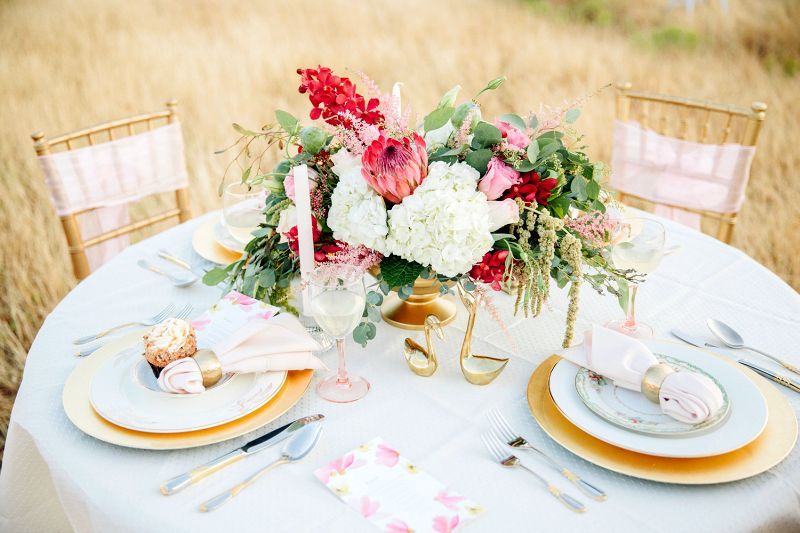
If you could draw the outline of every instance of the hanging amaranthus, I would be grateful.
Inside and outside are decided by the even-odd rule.
[[[572,279],[569,291],[569,303],[566,321],[566,328],[563,343],[564,348],[569,347],[572,341],[574,333],[574,328],[577,316],[579,304],[580,288],[583,276],[582,269],[582,248],[581,241],[567,231],[560,243],[561,258],[572,268]]]

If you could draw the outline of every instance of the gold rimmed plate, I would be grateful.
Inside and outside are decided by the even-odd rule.
[[[80,362],[67,379],[62,394],[62,401],[65,412],[72,423],[83,432],[102,441],[125,447],[156,450],[182,449],[207,445],[231,439],[258,429],[274,420],[286,412],[300,400],[307,390],[313,377],[313,371],[308,370],[288,372],[284,385],[268,402],[249,414],[230,422],[207,429],[178,433],[151,433],[126,429],[107,421],[92,408],[89,396],[93,377],[102,366],[127,346],[135,344],[142,332],[136,332],[110,342]]]
[[[217,226],[221,224],[218,217],[209,217],[209,219],[200,224],[195,231],[192,238],[192,246],[196,253],[205,259],[214,263],[222,265],[227,265],[241,258],[242,252],[221,244],[216,235],[218,231]]]
[[[545,432],[556,442],[574,454],[601,467],[633,477],[660,482],[693,485],[713,484],[736,481],[760,474],[780,463],[792,450],[797,440],[798,426],[792,406],[773,385],[747,369],[739,369],[758,386],[767,402],[770,415],[764,430],[754,441],[735,451],[717,456],[698,458],[676,458],[660,457],[633,452],[609,444],[583,431],[573,424],[561,413],[550,395],[549,386],[550,374],[561,358],[554,355],[539,365],[530,378],[526,394],[529,407],[534,418]],[[731,361],[725,360],[728,364],[737,365]]]

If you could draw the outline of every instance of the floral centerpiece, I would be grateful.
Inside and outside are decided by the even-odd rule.
[[[560,288],[571,283],[564,346],[571,343],[581,284],[587,282],[598,291],[618,292],[617,279],[627,273],[613,271],[602,254],[614,224],[607,214],[601,181],[605,168],[587,157],[570,125],[579,117],[578,107],[543,108],[525,118],[509,113],[487,122],[482,116],[479,97],[502,86],[505,77],[492,80],[470,100],[457,105],[458,86],[447,92],[418,126],[412,125],[410,107],[401,108],[398,86],[390,93],[382,93],[375,83],[361,75],[367,95],[361,94],[352,80],[335,74],[327,67],[312,69],[299,69],[299,92],[307,95],[312,105],[308,118],[322,123],[304,127],[289,112],[276,111],[276,122],[253,132],[234,123],[239,138],[230,148],[238,151],[233,161],[242,168],[241,181],[270,190],[263,220],[239,261],[208,272],[204,281],[214,285],[226,280],[241,292],[290,310],[290,282],[299,270],[294,178],[294,167],[305,163],[311,183],[311,203],[315,261],[356,264],[373,271],[378,281],[369,291],[363,320],[353,333],[356,341],[363,344],[375,337],[382,299],[394,289],[402,300],[412,295],[417,279],[436,280],[442,294],[455,282],[468,291],[507,290],[516,296],[516,311],[537,316],[549,294],[551,277]],[[282,150],[284,157],[273,169],[262,169],[264,153],[273,146]]]

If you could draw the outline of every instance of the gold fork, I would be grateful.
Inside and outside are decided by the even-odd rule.
[[[544,483],[550,493],[564,505],[572,511],[578,513],[584,513],[586,509],[583,503],[568,494],[561,492],[558,488],[536,472],[526,466],[514,455],[508,455],[505,451],[502,443],[496,436],[490,433],[484,433],[482,437],[483,442],[492,455],[502,466],[512,468],[521,468],[531,474]]]
[[[572,483],[582,492],[591,498],[597,501],[605,501],[607,498],[607,493],[584,480],[557,462],[542,451],[529,443],[521,436],[515,433],[500,411],[498,409],[494,409],[487,414],[492,425],[497,432],[500,438],[510,447],[532,451],[548,462],[552,466],[564,477]]]

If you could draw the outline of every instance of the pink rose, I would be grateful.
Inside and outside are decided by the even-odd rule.
[[[284,189],[287,197],[294,201],[295,197],[295,188],[293,170],[294,172],[294,167],[293,167],[286,176],[284,180]],[[315,189],[317,185],[318,174],[313,168],[308,168],[309,189],[310,191]]]
[[[509,123],[495,119],[495,126],[500,130],[503,137],[509,144],[518,148],[524,149],[529,145],[531,141],[527,134]]]
[[[509,188],[513,185],[518,184],[520,176],[519,172],[507,165],[499,157],[492,157],[488,165],[487,172],[481,179],[478,184],[478,190],[484,193],[489,200],[494,200],[498,198]]]
[[[490,226],[488,231],[492,232],[508,225],[513,224],[519,221],[519,207],[514,199],[508,199],[500,201],[488,201]]]

